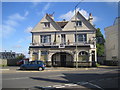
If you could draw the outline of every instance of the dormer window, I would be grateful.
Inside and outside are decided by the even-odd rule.
[[[80,21],[76,21],[76,26],[79,26],[77,27],[82,26],[82,22]]]
[[[45,22],[44,25],[44,27],[49,28],[50,28],[50,22]]]

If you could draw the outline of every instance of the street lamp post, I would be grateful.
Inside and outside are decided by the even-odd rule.
[[[79,2],[75,7],[75,25],[76,37],[76,68],[78,68],[78,49],[77,45],[78,43],[77,30],[77,15],[76,11],[77,7],[81,2]]]
[[[78,44],[77,31],[77,15],[76,10],[78,6],[81,2],[79,2],[75,7],[75,25],[76,37],[76,68],[78,68],[78,49],[77,44]],[[84,0],[80,0],[82,1]]]
[[[78,5],[78,3],[75,7],[75,25],[76,37],[76,68],[78,68],[78,50],[77,46],[78,42],[77,33],[77,24],[76,26],[77,22],[77,18],[76,9]]]

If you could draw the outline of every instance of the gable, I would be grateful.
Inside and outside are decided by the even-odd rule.
[[[86,20],[78,11],[76,16],[74,15],[71,19],[66,25],[63,30],[64,31],[68,31],[73,30],[71,31],[75,30],[75,25],[77,19],[78,23],[80,20],[82,25],[78,27],[77,26],[77,30],[95,30],[95,29],[91,23],[87,20]]]
[[[61,30],[61,29],[57,23],[48,15],[46,14],[37,25],[33,28],[31,32],[46,32],[55,31],[58,30],[56,31],[60,30]],[[46,27],[45,23],[50,23],[50,27]]]

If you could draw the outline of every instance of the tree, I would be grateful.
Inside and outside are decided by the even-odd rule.
[[[15,58],[19,60],[25,59],[25,55],[23,54],[20,55]]]
[[[100,56],[104,56],[104,46],[105,40],[103,35],[100,30],[100,28],[97,28],[96,34],[97,44],[96,42],[97,52],[97,56],[99,57]]]

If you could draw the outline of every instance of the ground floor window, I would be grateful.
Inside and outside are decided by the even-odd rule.
[[[79,61],[89,61],[89,56],[87,52],[85,51],[81,51],[78,56]]]
[[[39,60],[46,61],[48,58],[48,52],[46,51],[41,51],[41,59]]]

